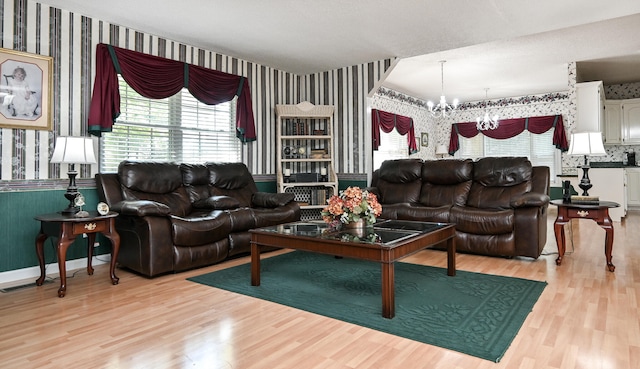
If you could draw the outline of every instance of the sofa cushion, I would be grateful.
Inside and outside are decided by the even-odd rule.
[[[148,200],[167,205],[170,209],[171,214],[179,216],[185,216],[191,212],[191,205],[189,197],[182,183],[182,175],[179,167],[176,163],[160,162],[146,162],[124,161],[119,164],[118,175],[122,188],[123,200]]]
[[[146,162],[124,161],[119,164],[118,173],[121,185],[133,191],[155,194],[164,194],[172,192],[182,186],[182,176],[178,164],[170,162]]]
[[[250,207],[253,194],[258,191],[252,176],[245,164],[241,163],[206,163],[209,173],[210,195],[222,195],[236,198],[240,203],[240,207]]]
[[[474,178],[467,201],[467,205],[472,207],[488,209],[507,209],[511,208],[512,199],[532,190],[531,178],[532,174],[532,167],[531,162],[526,158],[500,157],[480,158],[474,165]]]
[[[514,232],[515,222],[515,213],[513,209],[495,210],[476,209],[468,207],[455,206],[451,208],[449,220],[456,225],[456,229],[462,232],[483,235],[494,235]]]
[[[209,170],[204,164],[189,164],[183,163],[179,165],[182,175],[182,180],[189,196],[191,202],[195,203],[202,200],[208,199],[210,195],[209,186]]]
[[[257,207],[268,208],[273,208],[285,205],[294,200],[296,194],[292,193],[275,193],[255,192],[252,197],[252,205]]]
[[[383,162],[377,173],[377,182],[376,186],[379,194],[381,204],[406,203],[417,203],[420,196],[421,181],[422,161],[415,159],[401,159],[397,160],[388,160]]]
[[[237,199],[227,196],[210,196],[200,200],[198,200],[193,203],[193,207],[197,209],[215,209],[222,210],[235,209],[241,206]]]
[[[465,205],[473,177],[473,162],[469,159],[465,160],[431,160],[423,162],[422,171],[422,184],[419,202],[423,205],[433,207],[438,207],[448,205]]]
[[[173,243],[178,246],[193,246],[202,245],[225,239],[231,231],[231,221],[228,213],[221,211],[215,211],[206,216],[198,215],[193,217],[189,216],[183,217],[171,216],[171,222]]]

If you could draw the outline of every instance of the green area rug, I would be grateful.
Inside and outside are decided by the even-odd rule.
[[[395,291],[396,315],[392,320],[381,317],[381,266],[377,263],[297,251],[265,259],[261,260],[261,286],[250,286],[250,263],[190,278],[195,282],[293,307],[425,343],[457,351],[496,362],[501,359],[545,287],[547,283],[522,279],[459,271],[455,277],[447,276],[446,269],[399,262],[395,268]]]

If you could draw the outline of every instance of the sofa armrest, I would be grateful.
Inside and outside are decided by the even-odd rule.
[[[290,193],[275,193],[257,192],[252,195],[252,206],[258,207],[269,208],[274,208],[286,205],[294,200],[296,194]]]
[[[124,215],[137,216],[147,216],[151,215],[160,216],[166,216],[170,214],[170,208],[166,205],[158,202],[147,200],[124,200],[113,205],[112,210]]]
[[[205,199],[199,200],[192,204],[194,208],[201,209],[224,210],[230,210],[235,209],[240,207],[240,202],[235,198],[228,196],[219,195],[217,196],[211,196]]]
[[[512,199],[510,203],[511,207],[515,208],[528,207],[536,207],[543,206],[548,204],[550,200],[550,196],[539,193],[529,192],[524,194],[523,194]]]

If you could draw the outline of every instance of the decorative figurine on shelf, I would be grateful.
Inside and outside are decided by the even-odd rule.
[[[327,182],[328,180],[327,172],[327,168],[324,168],[324,167],[320,169],[320,181],[323,182]]]
[[[283,179],[285,183],[289,183],[291,178],[291,170],[289,168],[285,168],[284,171],[284,177]]]
[[[89,213],[86,211],[82,210],[82,206],[86,205],[85,204],[85,199],[83,195],[79,193],[75,197],[74,201],[74,205],[80,209],[77,213],[74,214],[74,216],[79,218],[88,217]]]

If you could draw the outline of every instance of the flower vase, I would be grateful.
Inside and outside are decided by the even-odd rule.
[[[344,223],[342,226],[344,230],[352,230],[353,232],[356,236],[361,238],[366,236],[367,231],[367,227],[371,227],[373,225],[368,224],[365,220],[366,219],[359,219],[359,220],[348,222],[350,223]]]

